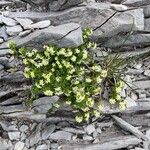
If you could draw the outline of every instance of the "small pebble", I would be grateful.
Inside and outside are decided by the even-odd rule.
[[[145,70],[144,73],[144,75],[150,77],[150,70]]]
[[[85,130],[89,136],[91,134],[95,131],[95,128],[93,124],[88,125],[86,128],[85,126]]]

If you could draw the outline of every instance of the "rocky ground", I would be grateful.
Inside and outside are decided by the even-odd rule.
[[[54,150],[58,149],[67,150],[73,149],[84,150],[113,150],[117,149],[138,150],[150,150],[150,56],[143,59],[139,59],[126,67],[126,79],[129,85],[133,87],[133,91],[126,86],[121,94],[126,100],[128,105],[126,110],[122,112],[115,108],[111,108],[105,101],[104,104],[103,115],[97,120],[92,119],[88,124],[76,124],[74,120],[74,115],[69,108],[65,106],[52,115],[48,112],[53,103],[60,98],[56,96],[52,97],[44,97],[42,96],[31,104],[28,100],[31,85],[31,81],[24,78],[22,70],[22,62],[10,55],[8,45],[9,41],[15,41],[18,46],[23,46],[34,47],[41,50],[43,45],[49,42],[53,43],[61,47],[75,47],[83,43],[82,34],[82,28],[91,27],[95,30],[91,40],[96,40],[99,47],[95,52],[95,59],[99,60],[102,56],[102,51],[106,56],[109,50],[114,56],[116,52],[120,52],[120,57],[124,58],[150,52],[150,28],[149,24],[150,20],[150,4],[149,0],[129,0],[123,1],[119,0],[101,1],[103,0],[81,2],[81,0],[77,0],[75,4],[72,0],[61,2],[61,0],[53,1],[49,4],[41,3],[43,1],[33,1],[36,5],[32,3],[27,4],[18,0],[2,0],[0,3],[0,150]]]

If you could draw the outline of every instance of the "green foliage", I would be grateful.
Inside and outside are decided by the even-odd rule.
[[[106,67],[106,65],[98,64],[94,61],[88,51],[90,49],[95,49],[97,45],[93,42],[90,42],[89,37],[92,33],[92,29],[85,29],[83,33],[84,44],[76,48],[59,48],[55,45],[51,45],[44,46],[44,51],[37,51],[36,49],[30,50],[26,48],[21,48],[17,49],[16,43],[11,43],[10,46],[13,55],[15,55],[22,59],[25,66],[24,71],[24,77],[33,79],[34,84],[31,91],[35,94],[43,93],[48,96],[59,95],[63,95],[66,103],[72,107],[76,113],[76,118],[75,118],[77,122],[88,121],[90,116],[99,117],[102,109],[101,101],[101,97],[105,81],[113,74],[110,74],[110,68]],[[116,86],[113,86],[113,90],[110,96],[110,100],[109,100],[111,104],[119,103],[120,107],[125,109],[125,104],[120,96],[120,92],[123,86],[121,79],[120,81],[117,81]],[[55,103],[55,107],[59,107],[59,105]]]

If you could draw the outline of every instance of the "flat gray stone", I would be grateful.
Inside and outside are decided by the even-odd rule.
[[[21,112],[25,111],[25,107],[21,105],[11,105],[13,106],[9,105],[11,106],[0,106],[0,114],[4,114],[2,113],[6,114],[10,113]]]
[[[23,150],[23,149],[25,145],[25,143],[19,141],[19,143],[18,141],[15,145],[14,150]]]
[[[144,30],[146,31],[150,31],[150,18],[146,18],[148,19],[145,19],[145,26]]]
[[[150,80],[146,80],[144,81],[137,81],[133,82],[133,88],[136,89],[150,89]]]
[[[20,137],[20,132],[16,131],[18,132],[8,132],[9,139],[12,140],[18,140]]]
[[[14,20],[14,19],[7,17],[2,16],[1,21],[2,19],[2,22],[8,26],[13,26],[17,25],[17,21]]]
[[[4,66],[5,68],[9,62],[9,59],[6,57],[0,57],[0,64]]]
[[[135,102],[136,101],[129,97],[126,97],[125,101],[127,102],[127,108],[133,107],[137,106],[137,103]]]
[[[0,71],[4,69],[4,66],[0,64]]]
[[[150,77],[150,70],[145,70],[144,72],[144,76],[145,75],[149,77]]]
[[[0,7],[7,6],[11,6],[9,5],[13,6],[15,4],[13,2],[5,1],[6,0],[0,2]]]
[[[23,132],[27,131],[29,127],[27,125],[23,125],[18,129],[22,132]]]
[[[49,146],[45,144],[37,146],[36,150],[48,150],[49,148]]]
[[[0,50],[0,57],[3,57],[9,54],[10,53],[10,49],[3,49],[5,50]]]
[[[59,97],[58,96],[55,96],[51,97],[43,97],[38,99],[34,101],[33,102],[32,107],[33,105],[33,110],[37,111],[39,113],[44,113],[44,114],[48,112],[49,110],[50,109],[51,109],[53,104],[59,100]]]
[[[15,18],[15,19],[24,29],[28,29],[26,28],[34,22],[30,19],[26,18]]]
[[[74,6],[76,6],[82,3],[84,1],[80,0],[58,0],[54,1],[50,1],[49,8],[51,11],[57,11],[62,10],[73,7]]]
[[[50,139],[58,141],[56,140],[65,140],[70,141],[72,137],[73,134],[68,132],[62,131],[58,131],[54,133],[53,132],[50,136]]]
[[[22,28],[20,25],[15,25],[17,26],[10,27],[6,27],[6,31],[9,36],[13,36],[17,35],[24,30]]]
[[[26,27],[26,29],[42,29],[50,26],[51,25],[51,21],[49,20],[43,20],[45,21],[36,22],[38,23],[31,24]]]
[[[150,140],[150,129],[146,131],[146,135],[149,140]]]
[[[42,123],[41,123],[35,128],[37,129],[33,132],[32,133],[27,139],[29,140],[29,143],[31,147],[36,144],[41,140],[42,140],[41,135],[41,131]]]
[[[67,23],[69,24],[64,24],[59,26],[53,27],[55,26],[51,26],[45,29],[39,30],[38,30],[23,38],[19,37],[19,36],[10,40],[16,42],[17,45],[21,47],[22,46],[30,47],[34,48],[33,47],[38,49],[42,49],[45,44],[49,44],[50,43],[55,44],[59,47],[76,47],[82,44],[83,43],[81,27],[78,24],[74,23]],[[0,47],[0,49],[5,48],[6,48],[10,41],[3,43]]]
[[[66,127],[62,129],[64,131],[76,134],[85,134],[86,132],[84,130],[70,127]]]
[[[0,38],[0,44],[4,42],[3,38]]]
[[[2,150],[6,150],[11,149],[13,145],[12,145],[11,141],[7,140],[8,139],[4,139],[0,137],[0,147]]]
[[[93,137],[88,135],[84,135],[83,138],[84,141],[89,141],[93,140]]]
[[[148,5],[143,8],[144,12],[144,14],[145,18],[146,18],[150,17],[150,5]]]
[[[19,35],[20,37],[24,37],[31,33],[33,31],[29,30],[25,30],[27,31],[20,32]]]
[[[5,76],[0,79],[0,81],[3,81],[9,83],[19,83],[27,81],[27,80],[24,76],[22,71],[17,71],[19,72],[11,73],[10,74]]]
[[[125,5],[132,6],[136,7],[150,4],[150,1],[148,0],[126,0],[126,1],[122,3]]]
[[[104,47],[115,48],[122,46],[148,46],[150,41],[150,34],[133,34],[135,35],[130,35],[126,40],[125,42],[125,40],[126,36],[121,35],[115,36],[108,40],[103,44]]]
[[[42,134],[42,139],[45,140],[49,138],[49,137],[54,131],[56,127],[55,125],[48,125],[47,127],[46,125],[42,131],[41,136]]]
[[[95,131],[95,126],[92,124],[88,125],[86,128],[85,126],[85,130],[89,136],[91,134]]]
[[[110,7],[115,10],[118,11],[123,12],[121,11],[125,11],[129,9],[127,6],[120,4],[111,4],[111,6]]]
[[[112,5],[109,3],[89,3],[87,6],[79,7],[72,8],[61,12],[52,12],[51,14],[45,13],[40,13],[42,14],[36,13],[30,13],[30,15],[24,12],[19,14],[20,13],[12,13],[7,15],[13,17],[17,16],[20,17],[25,17],[33,19],[42,20],[47,19],[51,20],[54,25],[58,25],[72,22],[77,23],[79,23],[82,27],[83,28],[90,27],[97,30],[94,31],[93,38],[99,38],[101,39],[110,37],[117,34],[121,32],[127,32],[143,30],[144,28],[144,18],[143,9],[127,10],[129,11],[115,13],[117,12],[113,10],[112,10],[110,5]],[[106,22],[103,26],[100,25]]]
[[[6,41],[8,38],[8,36],[6,32],[6,28],[7,27],[4,26],[0,27],[0,37],[4,39]]]

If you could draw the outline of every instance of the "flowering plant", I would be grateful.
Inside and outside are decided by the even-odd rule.
[[[13,55],[17,55],[22,59],[25,66],[24,71],[24,77],[33,79],[34,83],[32,90],[34,94],[43,93],[48,96],[59,95],[63,95],[67,104],[72,106],[76,113],[76,117],[75,118],[77,122],[88,121],[90,116],[95,116],[99,118],[102,107],[100,98],[103,90],[102,86],[104,82],[108,77],[108,69],[103,67],[102,65],[96,63],[92,58],[92,57],[88,51],[90,49],[96,49],[96,43],[90,41],[89,37],[92,33],[92,29],[85,29],[83,33],[84,44],[83,44],[76,48],[59,48],[55,45],[51,45],[44,46],[44,51],[39,51],[35,49],[29,50],[24,47],[17,49],[16,44],[12,43],[10,45],[11,50]],[[122,83],[118,81],[117,85],[117,89],[114,88],[109,100],[111,104],[115,104],[117,102],[124,107],[124,103],[122,102],[121,97],[118,96],[122,87]]]

